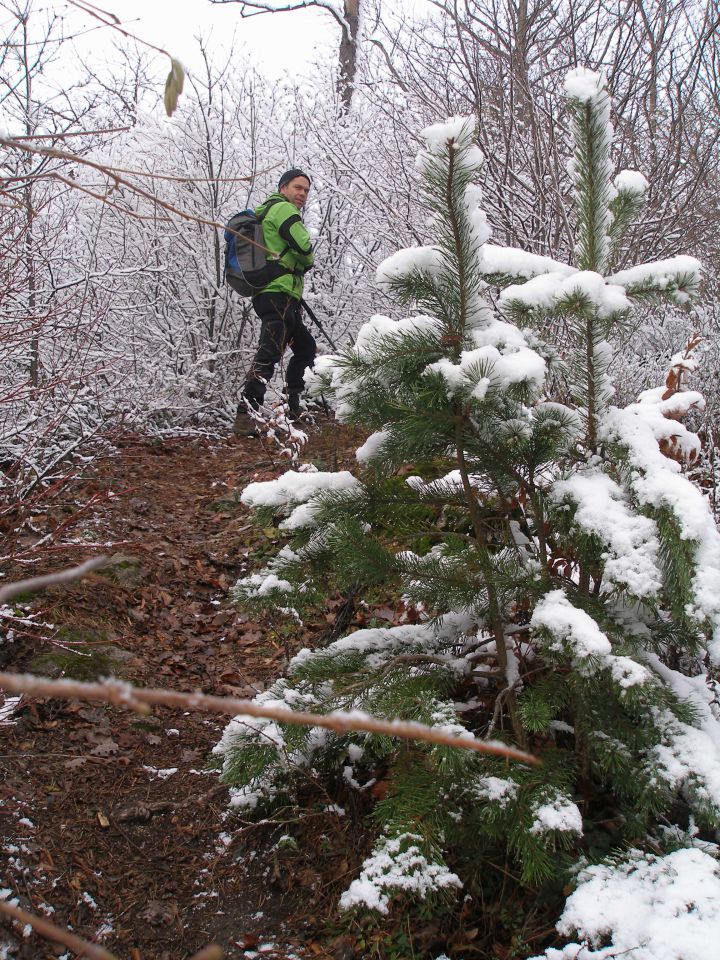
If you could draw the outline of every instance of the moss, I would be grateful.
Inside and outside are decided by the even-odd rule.
[[[98,635],[86,629],[64,626],[57,631],[56,638],[63,646],[54,647],[39,655],[31,661],[30,668],[32,672],[51,677],[61,676],[82,681],[94,681],[103,677],[120,675],[123,670],[123,662],[132,656],[125,651],[108,643],[98,642]]]
[[[111,557],[109,565],[97,572],[122,587],[129,589],[137,587],[144,577],[144,569],[139,558],[129,555],[117,553]]]
[[[210,502],[204,505],[204,509],[217,513],[223,513],[234,512],[244,507],[238,497],[224,497]]]
[[[13,596],[11,601],[8,601],[15,609],[31,603],[38,595],[42,591],[32,591],[28,590]]]

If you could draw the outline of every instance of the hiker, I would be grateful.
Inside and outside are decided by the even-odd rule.
[[[283,173],[279,180],[277,192],[270,195],[255,212],[262,218],[264,242],[269,251],[279,256],[279,263],[286,269],[252,298],[253,307],[261,322],[259,344],[243,388],[243,401],[239,404],[234,429],[236,434],[255,434],[257,426],[248,413],[245,401],[257,410],[264,401],[266,387],[287,345],[294,353],[287,366],[285,390],[291,418],[297,418],[300,411],[300,396],[304,388],[304,371],[313,365],[316,353],[316,342],[302,321],[303,275],[313,264],[312,244],[300,214],[306,202],[311,186],[310,178],[302,170],[294,168]]]

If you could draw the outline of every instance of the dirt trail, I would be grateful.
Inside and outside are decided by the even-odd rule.
[[[228,792],[206,768],[207,753],[219,738],[225,720],[164,709],[147,718],[99,705],[25,700],[11,722],[0,727],[0,887],[10,889],[23,906],[130,960],[182,960],[210,942],[220,943],[228,957],[334,957],[316,939],[320,923],[337,902],[337,881],[353,867],[349,827],[330,814],[310,816],[318,836],[333,836],[325,853],[287,855],[276,841],[294,825],[284,822],[239,827],[225,821]],[[238,498],[247,481],[275,476],[281,468],[270,462],[258,441],[212,441],[130,442],[99,465],[80,491],[68,495],[67,512],[73,510],[73,497],[100,494],[99,503],[73,539],[95,545],[90,549],[68,545],[32,572],[71,565],[97,552],[111,552],[115,566],[71,585],[55,587],[29,603],[41,625],[16,632],[12,643],[0,643],[0,659],[7,668],[92,679],[111,672],[140,685],[249,696],[281,672],[288,656],[326,622],[308,625],[308,635],[287,637],[271,623],[252,621],[228,606],[227,590],[254,555],[272,550],[273,531],[257,532]],[[69,952],[0,922],[0,956],[20,959],[71,956]],[[7,579],[19,579],[24,571],[10,570]]]

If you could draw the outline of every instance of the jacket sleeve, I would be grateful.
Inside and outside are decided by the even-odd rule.
[[[288,216],[283,218],[278,227],[279,235],[291,249],[299,265],[306,270],[312,266],[313,260],[312,243],[308,232],[304,225],[301,217],[294,206],[289,203],[285,206],[292,208]]]

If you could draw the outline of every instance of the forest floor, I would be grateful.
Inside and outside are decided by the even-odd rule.
[[[24,698],[3,708],[0,692],[0,894],[19,899],[19,906],[102,946],[124,960],[184,960],[209,943],[221,945],[226,958],[350,958],[359,954],[336,920],[338,896],[357,872],[366,848],[360,820],[336,815],[320,804],[255,825],[227,817],[228,790],[208,767],[208,758],[227,721],[221,716],[161,708],[146,716],[96,703]],[[342,609],[342,596],[305,627],[248,618],[230,605],[227,590],[238,577],[276,551],[281,536],[276,528],[258,529],[238,497],[248,482],[273,478],[286,469],[258,439],[214,438],[124,439],[112,453],[92,463],[83,477],[57,492],[45,515],[34,515],[23,547],[33,563],[16,563],[3,570],[4,583],[71,566],[100,553],[112,555],[113,564],[86,577],[12,602],[18,622],[0,621],[0,668],[91,680],[111,674],[138,685],[246,697],[266,688],[300,647],[317,644]],[[358,442],[331,422],[314,429],[302,458],[324,469],[347,468]],[[0,917],[0,958],[73,958],[76,954]],[[33,552],[33,539],[54,528],[56,534],[42,550]]]

